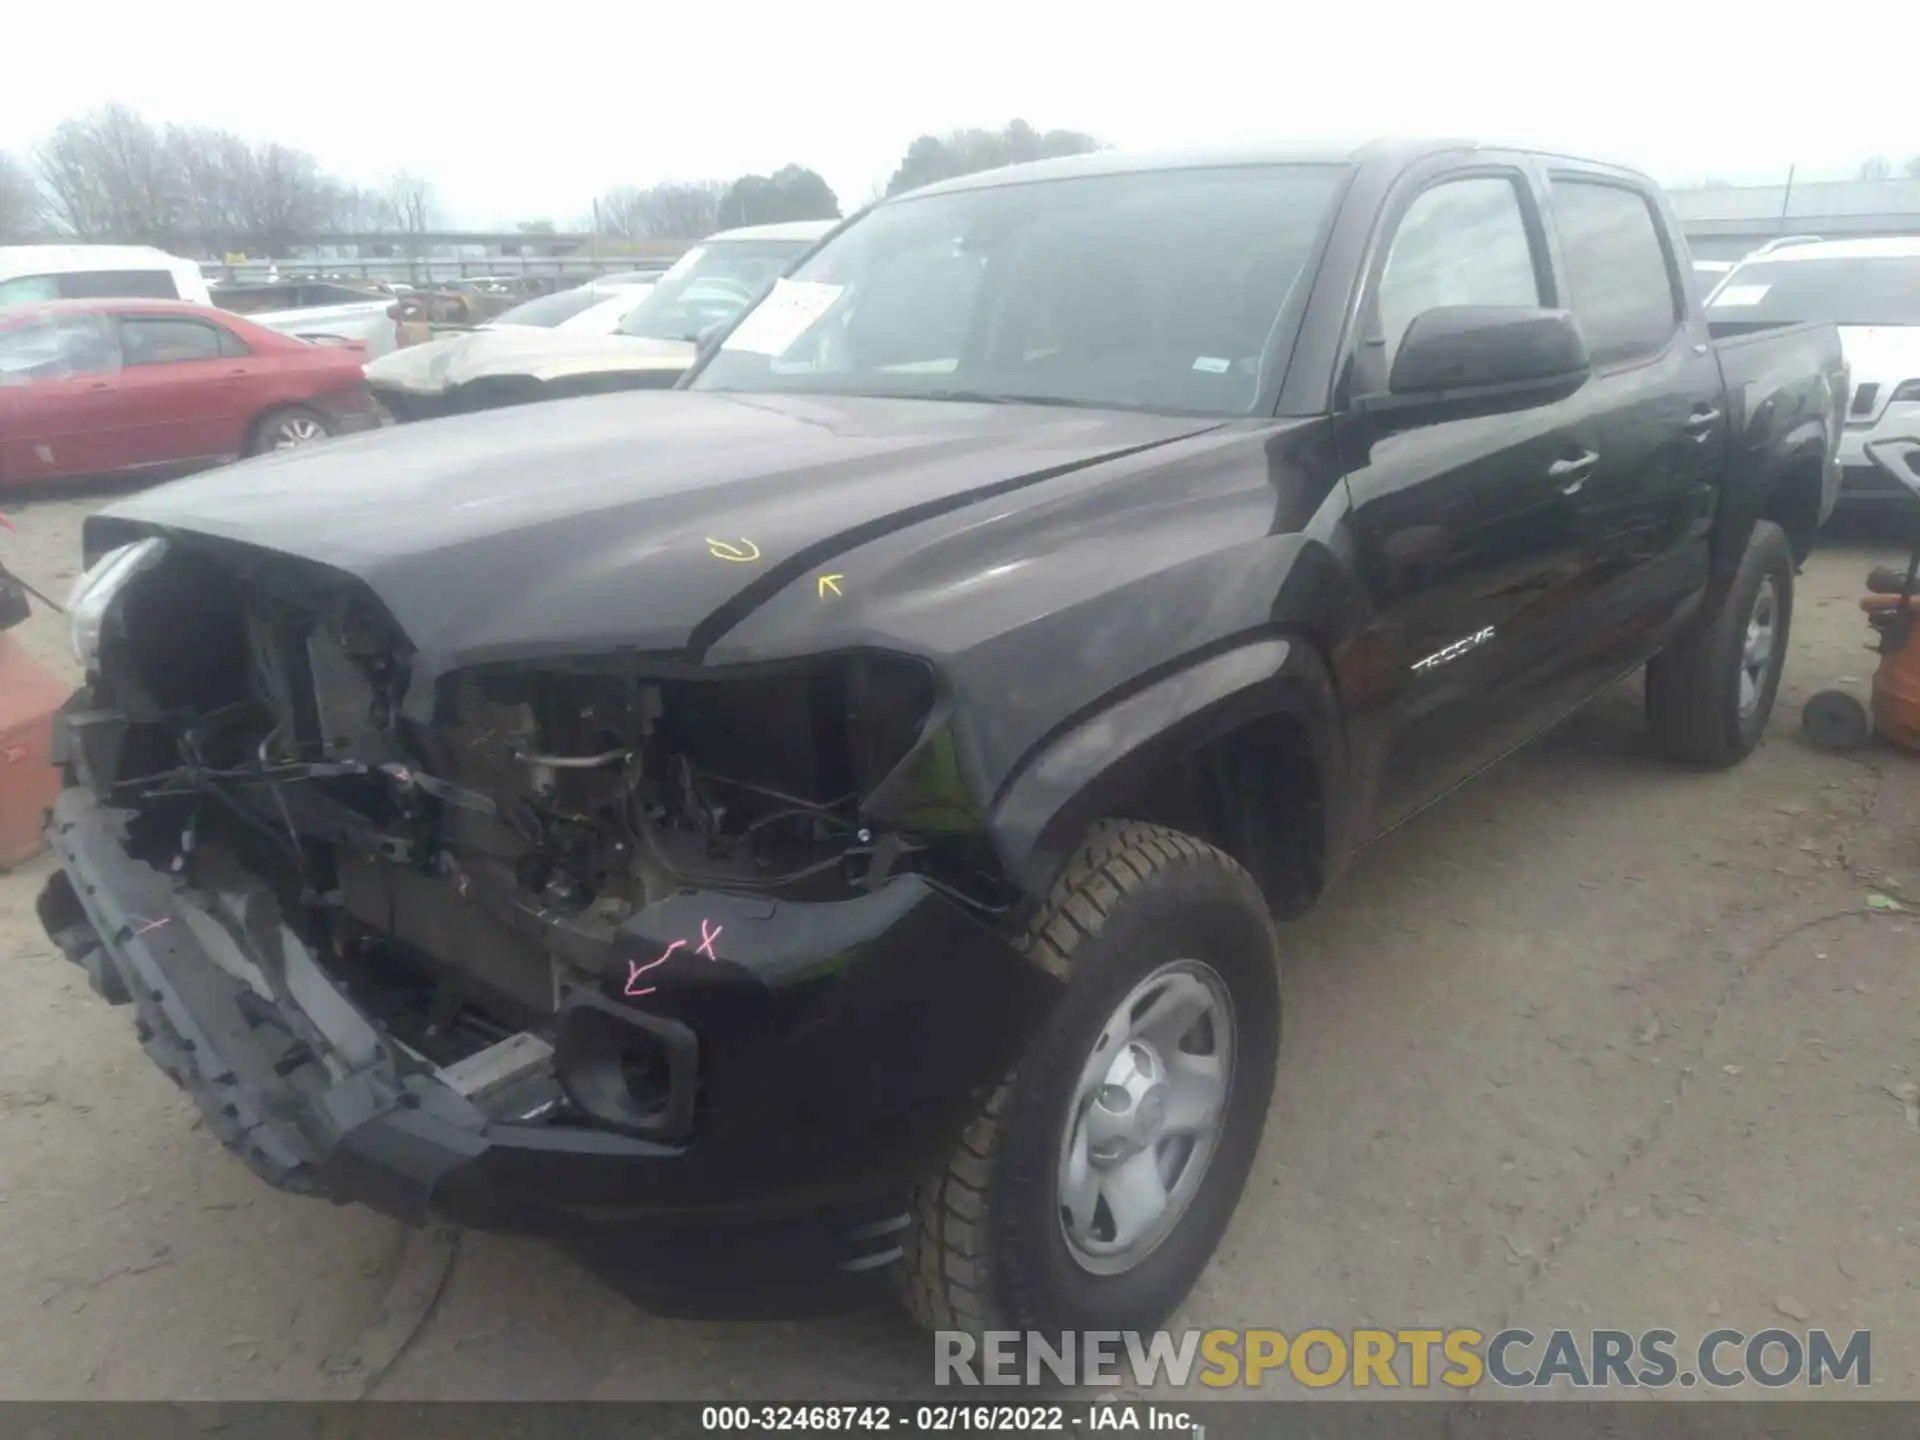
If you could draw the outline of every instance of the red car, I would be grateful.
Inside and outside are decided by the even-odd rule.
[[[216,308],[181,302],[130,299],[62,301],[0,309],[0,484],[18,484],[223,460],[299,445],[378,423],[363,377],[364,348],[357,344],[319,344],[278,334]]]

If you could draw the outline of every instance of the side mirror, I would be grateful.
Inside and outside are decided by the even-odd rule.
[[[703,358],[712,352],[717,346],[726,327],[726,321],[708,323],[697,332],[695,341],[697,355]]]
[[[1569,312],[1530,307],[1449,306],[1432,308],[1416,316],[1405,332],[1388,378],[1388,400],[1399,404],[1510,399],[1535,404],[1557,389],[1570,393],[1590,378],[1592,364],[1580,326]]]

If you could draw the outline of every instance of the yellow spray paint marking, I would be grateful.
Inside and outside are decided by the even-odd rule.
[[[710,554],[716,559],[739,563],[751,562],[760,558],[761,552],[758,546],[750,540],[743,537],[739,545],[707,537]]]
[[[817,584],[817,597],[823,599],[830,593],[837,597],[842,595],[838,582],[845,578],[843,574],[831,574],[818,577]]]

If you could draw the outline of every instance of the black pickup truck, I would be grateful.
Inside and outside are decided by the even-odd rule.
[[[389,1212],[556,1237],[661,1307],[740,1281],[887,1275],[934,1327],[1151,1328],[1188,1291],[1233,1211],[1267,1114],[1279,1040],[1282,930],[1367,843],[1642,666],[1652,735],[1676,761],[1726,767],[1754,748],[1777,690],[1798,568],[1833,500],[1846,380],[1834,331],[1808,327],[1711,342],[1673,216],[1648,180],[1601,164],[1452,143],[1392,143],[1342,153],[1078,158],[957,179],[879,204],[840,226],[703,353],[680,388],[476,414],[260,458],[134,497],[89,520],[72,629],[88,677],[58,726],[68,784],[48,826],[61,866],[41,898],[43,923],[234,1150],[271,1183]]]

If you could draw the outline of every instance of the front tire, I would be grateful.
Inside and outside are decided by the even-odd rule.
[[[1668,758],[1709,768],[1726,768],[1746,758],[1757,745],[1770,716],[1779,688],[1792,617],[1795,566],[1791,543],[1775,522],[1757,521],[1742,559],[1717,605],[1679,641],[1649,662],[1646,675],[1647,711],[1656,741]]]
[[[1271,1095],[1280,1025],[1277,942],[1270,914],[1251,876],[1226,854],[1187,835],[1140,822],[1102,822],[1063,870],[1022,943],[1031,960],[1068,982],[1066,991],[1010,1077],[989,1096],[946,1163],[915,1195],[915,1220],[895,1275],[902,1298],[921,1325],[935,1330],[1153,1330],[1183,1300],[1211,1257],[1237,1203],[1257,1148]]]

